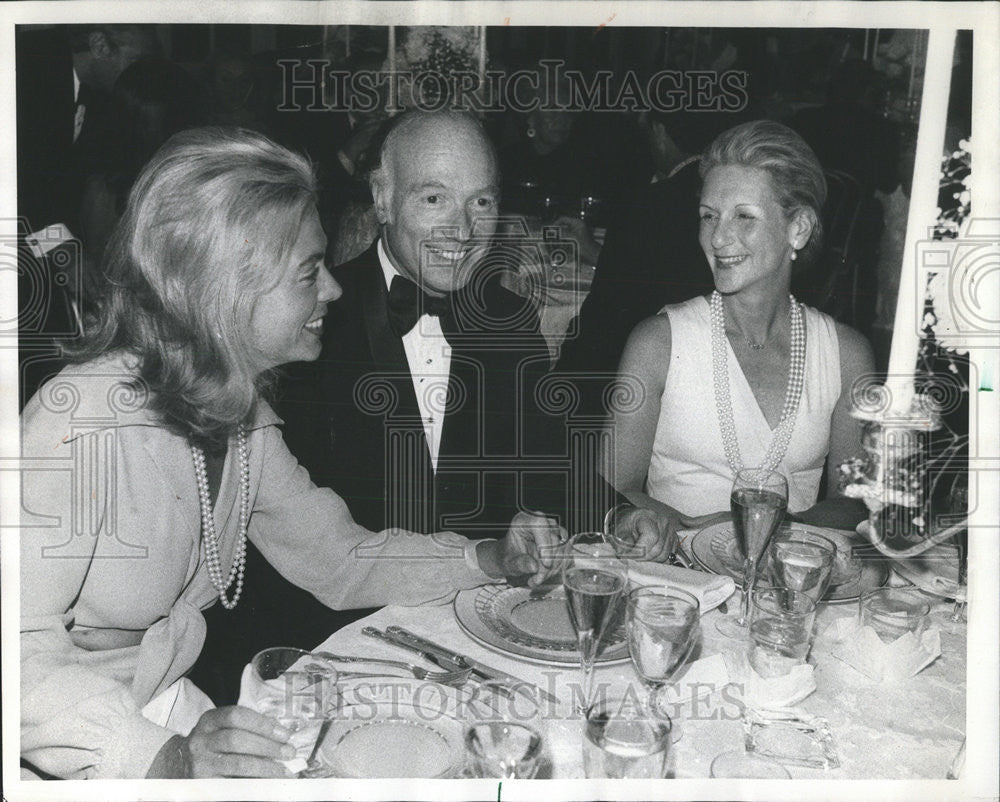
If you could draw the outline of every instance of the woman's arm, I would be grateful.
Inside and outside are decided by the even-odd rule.
[[[844,497],[839,486],[839,464],[861,453],[861,428],[857,421],[850,416],[852,389],[859,382],[870,380],[874,372],[874,358],[870,344],[860,333],[848,327],[837,323],[840,358],[841,392],[832,414],[831,422],[830,445],[827,460],[827,498],[797,516],[804,523],[852,530],[867,514],[865,507],[860,501]]]
[[[635,505],[664,514],[671,518],[679,517],[677,511],[645,493],[645,487],[660,410],[660,401],[665,385],[671,354],[671,336],[669,320],[666,315],[659,315],[640,322],[629,337],[619,366],[618,381],[629,386],[626,396],[635,395],[639,402],[633,408],[623,409],[618,405],[613,409],[608,431],[611,450],[602,454],[601,472],[612,485]]]

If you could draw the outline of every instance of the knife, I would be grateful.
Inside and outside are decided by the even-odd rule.
[[[558,699],[538,686],[438,645],[401,627],[393,625],[386,628],[386,636],[397,639],[425,652],[435,655],[461,668],[471,668],[474,673],[486,679],[506,684],[517,690],[533,690],[551,704],[559,704]]]
[[[394,646],[403,648],[419,656],[426,661],[447,670],[464,669],[468,667],[450,660],[446,660],[406,641],[396,640],[372,626],[365,626],[362,630],[362,634],[376,639]]]

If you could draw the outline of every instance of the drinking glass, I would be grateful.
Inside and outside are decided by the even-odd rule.
[[[749,661],[754,670],[761,676],[766,678],[786,675],[797,665],[804,663],[810,648],[816,609],[816,601],[805,592],[783,588],[772,587],[756,589],[752,595],[753,614],[750,629],[750,644]]]
[[[252,658],[249,678],[241,698],[241,703],[275,719],[292,732],[298,731],[304,724],[321,721],[336,700],[337,688],[337,670],[329,662],[300,649],[289,647],[273,647],[261,651]]]
[[[542,747],[542,738],[535,730],[521,723],[502,721],[481,722],[469,727],[465,734],[465,746],[473,776],[483,778],[532,779],[538,771]]]
[[[621,610],[621,600],[627,585],[625,572],[611,548],[605,544],[600,533],[583,533],[572,540],[563,570],[563,582],[570,619],[578,638],[583,684],[583,710],[587,709],[591,703],[594,663],[603,637],[607,629],[618,617]]]
[[[668,718],[658,716],[648,708],[637,704],[634,698],[621,698],[603,699],[588,710],[583,748],[585,774],[587,778],[620,779],[648,779],[663,778],[667,770],[671,725]]]
[[[721,779],[727,778],[736,779],[791,779],[788,771],[780,764],[772,760],[748,753],[742,750],[735,750],[722,753],[713,760],[710,770],[711,777]]]
[[[930,606],[918,589],[910,587],[881,588],[862,595],[859,601],[859,610],[860,624],[872,627],[883,642],[890,644],[910,631],[918,638],[927,625]]]
[[[807,533],[793,532],[776,534],[770,549],[770,572],[773,583],[777,586],[805,593],[818,604],[829,587],[836,555],[836,546],[824,537],[810,534],[808,539],[800,536]]]
[[[787,507],[788,493],[787,479],[779,473],[762,468],[752,468],[739,471],[734,480],[731,496],[731,507],[737,546],[744,560],[739,618],[728,616],[718,621],[716,626],[719,632],[728,637],[739,639],[746,638],[750,595],[757,578],[759,564],[784,516]]]
[[[651,707],[655,712],[665,715],[662,693],[690,655],[697,640],[700,625],[699,602],[695,596],[681,589],[642,587],[631,590],[626,601],[626,629],[631,660],[637,673],[651,691]]]

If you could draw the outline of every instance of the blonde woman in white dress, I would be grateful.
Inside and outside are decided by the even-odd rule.
[[[874,369],[870,345],[859,333],[796,301],[790,294],[793,265],[811,262],[821,247],[820,215],[827,189],[822,169],[808,145],[790,129],[771,121],[756,121],[723,132],[707,150],[701,163],[700,242],[714,277],[716,292],[665,309],[635,327],[620,363],[619,379],[632,385],[635,402],[612,415],[613,457],[604,464],[614,485],[635,504],[668,513],[679,526],[693,526],[728,510],[733,477],[743,467],[766,466],[785,475],[789,484],[789,512],[806,522],[851,528],[865,516],[860,506],[838,494],[836,465],[860,451],[860,429],[849,415],[851,391],[857,380]],[[819,500],[824,466],[828,469],[824,501]]]

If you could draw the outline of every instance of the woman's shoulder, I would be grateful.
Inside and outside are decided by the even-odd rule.
[[[26,438],[37,430],[69,429],[77,422],[91,430],[149,421],[149,389],[139,377],[134,359],[119,352],[68,365],[42,385],[25,407],[22,414],[22,434]]]

